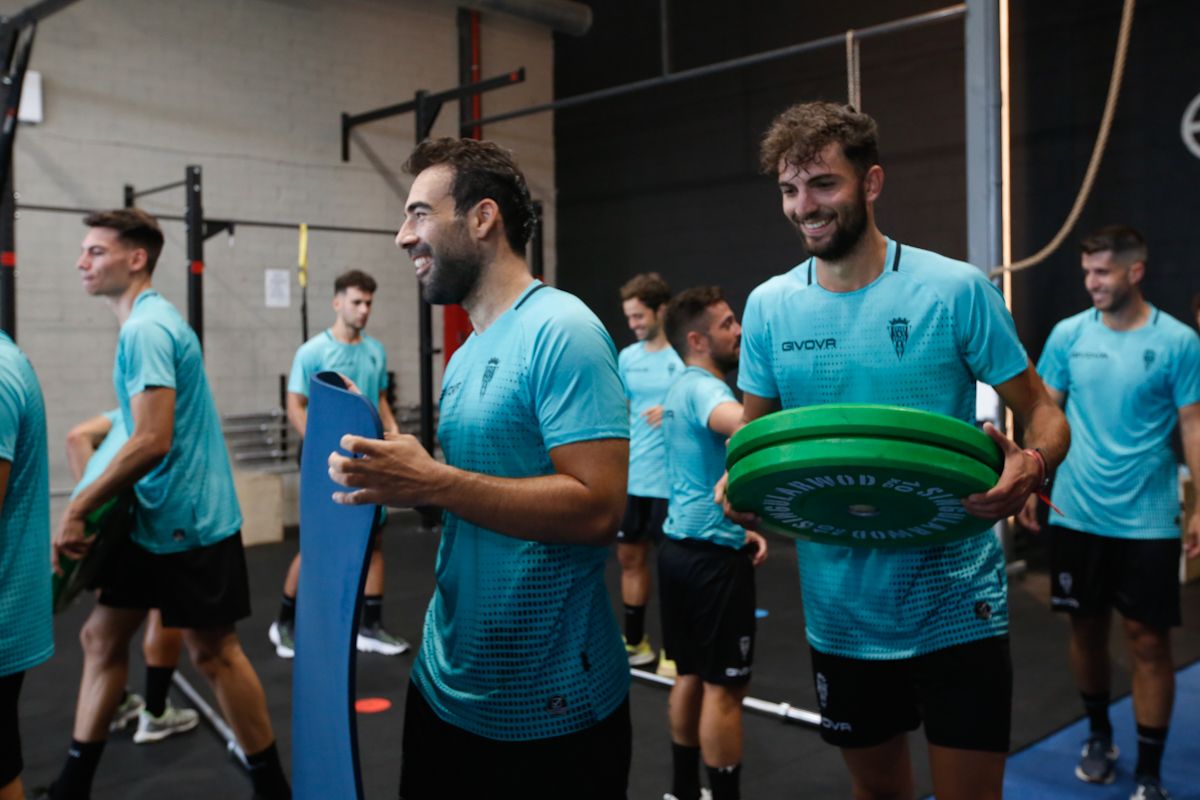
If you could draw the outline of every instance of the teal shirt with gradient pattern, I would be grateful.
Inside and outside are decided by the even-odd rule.
[[[132,540],[153,553],[172,553],[212,545],[241,530],[242,518],[234,488],[232,471],[217,412],[208,383],[198,338],[173,305],[152,289],[137,296],[130,314],[121,328],[114,363],[113,380],[126,430],[134,430],[130,399],[155,386],[175,390],[174,423],[171,446],[166,457],[136,483],[137,511]]]
[[[702,368],[689,365],[668,392],[664,402],[663,432],[666,441],[667,469],[670,485],[668,515],[663,527],[664,534],[674,539],[695,539],[737,549],[745,544],[745,531],[724,517],[723,507],[714,501],[714,487],[725,471],[726,437],[711,430],[708,424],[711,414],[720,404],[737,402],[729,386]]]
[[[833,293],[819,286],[811,259],[753,290],[744,315],[739,388],[764,398],[779,398],[784,409],[827,403],[877,403],[922,409],[974,423],[976,380],[996,386],[1020,374],[1029,362],[999,291],[973,266],[888,239],[884,272],[871,284],[853,292]],[[901,659],[1007,632],[1008,616],[1004,555],[991,532],[941,546],[900,550],[874,550],[797,541],[808,640],[818,651],[859,659]]]
[[[1099,312],[1092,308],[1059,322],[1051,332],[1037,366],[1047,385],[1066,394],[1066,416],[1072,432],[1070,450],[1056,474],[1051,501],[1062,511],[1051,510],[1050,523],[1089,533],[1125,539],[1172,539],[1180,536],[1176,461],[1170,443],[1183,407],[1200,401],[1200,338],[1194,330],[1151,305],[1148,323],[1136,329],[1116,332],[1105,325]]]
[[[482,737],[510,741],[543,739],[572,733],[592,726],[612,713],[628,694],[629,666],[604,579],[610,548],[576,544],[553,544],[514,538],[446,512],[436,566],[436,588],[426,615],[423,641],[414,666],[413,682],[444,721]],[[472,333],[447,364],[440,401],[438,436],[448,464],[466,471],[507,478],[527,478],[555,474],[550,452],[561,446],[601,439],[628,439],[629,431],[625,400],[612,341],[594,314],[575,297],[535,281],[482,334]]]
[[[0,510],[0,677],[21,672],[47,660],[54,652],[51,600],[49,480],[46,423],[43,397],[32,364],[7,335],[0,330],[0,459],[10,464],[8,481]]]
[[[669,496],[670,488],[666,473],[665,439],[661,426],[651,426],[643,415],[650,408],[662,405],[668,390],[685,368],[678,354],[669,345],[658,351],[649,351],[642,340],[624,348],[618,355],[618,365],[629,405],[630,447],[630,460],[628,478],[628,493],[633,496],[665,499]]]

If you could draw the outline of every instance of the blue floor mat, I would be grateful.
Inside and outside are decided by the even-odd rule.
[[[1112,704],[1110,714],[1114,727],[1114,739],[1121,752],[1115,783],[1103,786],[1085,784],[1074,777],[1074,767],[1087,734],[1087,720],[1082,719],[1011,756],[1006,767],[1004,796],[1013,800],[1126,800],[1133,791],[1133,771],[1136,760],[1136,731],[1129,696]],[[1177,673],[1175,703],[1170,732],[1162,767],[1163,782],[1175,800],[1200,800],[1200,661]]]

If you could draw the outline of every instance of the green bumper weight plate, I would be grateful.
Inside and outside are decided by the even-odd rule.
[[[726,462],[729,467],[751,453],[780,443],[812,438],[843,437],[873,437],[915,442],[933,445],[969,456],[998,472],[1002,470],[1003,460],[999,448],[988,436],[968,423],[941,414],[895,406],[864,404],[829,404],[790,409],[763,417],[743,427],[730,440]]]
[[[967,495],[988,490],[998,481],[998,473],[971,457],[927,444],[866,437],[837,437],[785,442],[744,455],[729,471],[728,495],[733,507],[760,515],[765,530],[823,543],[874,548],[922,547],[943,544],[976,535],[990,528],[993,522],[969,515],[959,501]]]

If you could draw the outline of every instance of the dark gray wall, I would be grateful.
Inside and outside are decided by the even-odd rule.
[[[810,99],[845,100],[844,48],[838,48],[590,104],[556,114],[559,285],[588,301],[622,345],[631,340],[620,314],[617,286],[634,273],[657,269],[678,289],[707,282],[723,285],[738,311],[752,287],[804,259],[802,247],[780,212],[773,178],[757,173],[756,142],[772,117],[789,104]],[[1158,0],[1139,4],[1125,94],[1095,197],[1080,224],[1085,228],[1120,219],[1144,227],[1152,245],[1149,296],[1169,312],[1186,319],[1188,294],[1200,288],[1190,264],[1198,243],[1200,162],[1183,148],[1178,129],[1184,107],[1200,88],[1200,6],[1193,0]],[[1101,113],[1121,9],[1118,0],[1017,1],[1013,3],[1015,248],[1019,258],[1046,243],[1064,217],[1079,185]],[[886,186],[876,211],[883,232],[906,242],[965,259],[965,156],[962,21],[955,20],[863,43],[862,58],[863,107],[879,121]],[[752,4],[672,0],[670,28],[672,67],[675,71],[784,46],[945,6],[943,2],[867,0],[837,5],[762,0]],[[660,72],[658,2],[608,0],[593,4],[596,25],[584,39],[560,37],[556,43],[556,94],[562,98],[656,75]],[[1053,322],[1085,305],[1073,239],[1050,263],[1016,279],[1017,320],[1034,356]]]

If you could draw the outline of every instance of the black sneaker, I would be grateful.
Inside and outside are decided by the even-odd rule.
[[[1075,775],[1079,780],[1094,784],[1111,784],[1115,778],[1115,771],[1119,750],[1112,742],[1111,737],[1101,734],[1092,734],[1086,741],[1082,749],[1080,760],[1075,769]]]

